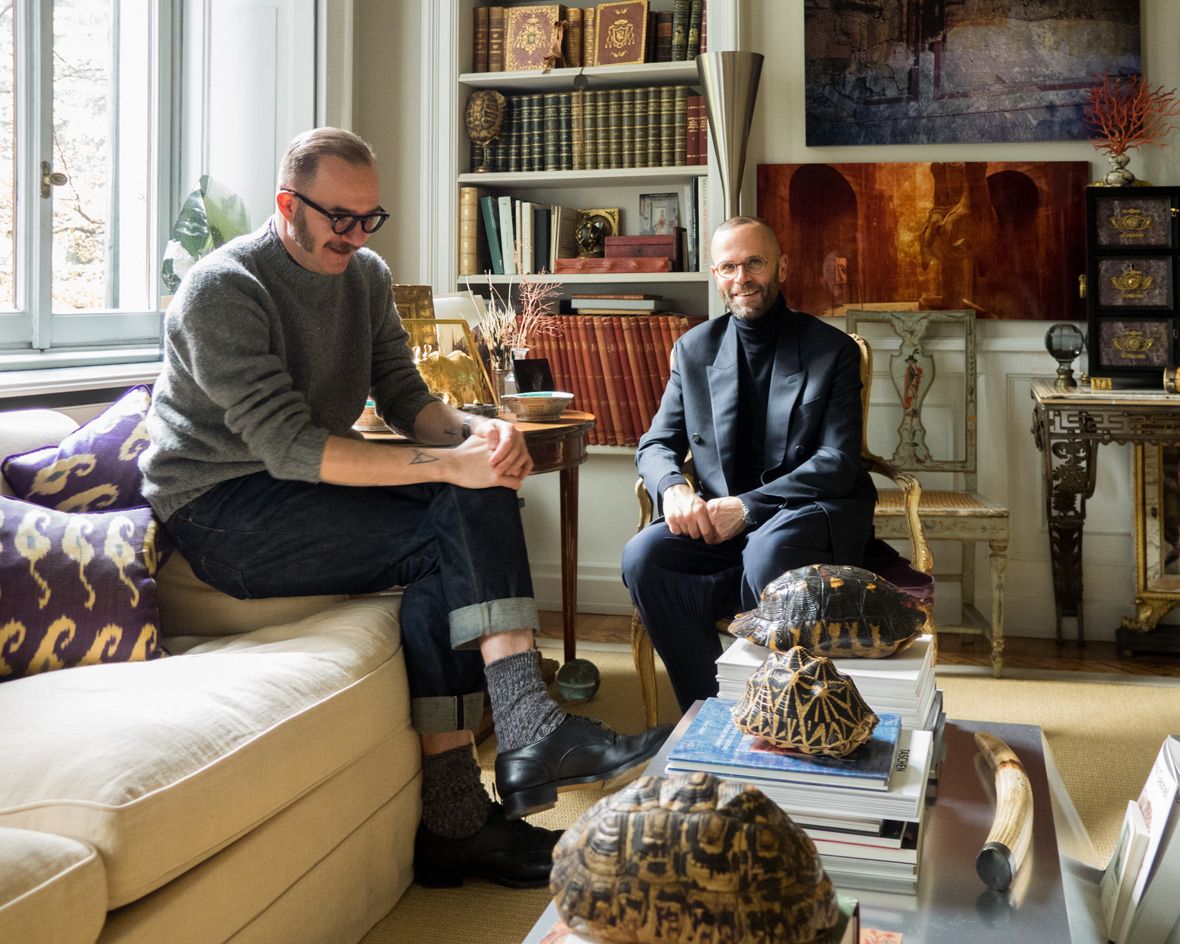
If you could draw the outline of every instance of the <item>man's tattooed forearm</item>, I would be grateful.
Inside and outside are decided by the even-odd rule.
[[[413,453],[413,457],[410,464],[420,464],[438,461],[438,457],[428,454],[414,448]]]

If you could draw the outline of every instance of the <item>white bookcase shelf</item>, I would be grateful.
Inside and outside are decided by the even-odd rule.
[[[608,185],[646,185],[664,182],[675,183],[695,177],[708,176],[710,168],[706,165],[693,166],[624,168],[516,173],[501,172],[463,173],[458,176],[459,185],[475,186],[548,187],[580,187],[593,188]]]
[[[529,72],[499,72],[465,73],[458,76],[458,83],[473,88],[492,88],[502,91],[559,91],[573,89],[575,78],[582,74],[592,88],[604,88],[664,84],[694,84],[699,80],[695,61],[679,62],[652,63],[629,66],[600,66],[554,69],[547,73]]]

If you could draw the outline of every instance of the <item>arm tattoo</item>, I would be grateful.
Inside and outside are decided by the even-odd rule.
[[[438,461],[438,457],[429,455],[417,449],[413,449],[413,459],[412,457],[410,464],[423,464]]]

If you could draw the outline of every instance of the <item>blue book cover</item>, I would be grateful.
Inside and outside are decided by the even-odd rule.
[[[809,755],[775,746],[764,739],[745,734],[732,721],[734,702],[710,697],[703,704],[684,735],[668,755],[668,767],[683,770],[701,770],[732,777],[747,776],[795,782],[887,791],[899,746],[901,731],[900,714],[883,713],[869,740],[844,758]]]

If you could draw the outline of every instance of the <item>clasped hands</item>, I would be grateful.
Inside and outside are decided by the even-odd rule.
[[[672,533],[702,540],[708,544],[719,544],[731,539],[747,529],[744,504],[736,497],[715,498],[705,501],[686,484],[676,484],[668,487],[662,494],[662,508],[665,522]]]
[[[523,433],[513,423],[496,418],[471,416],[469,420],[470,436],[453,450],[459,466],[456,484],[469,488],[506,487],[519,491],[524,479],[533,469],[533,461],[528,451]]]

